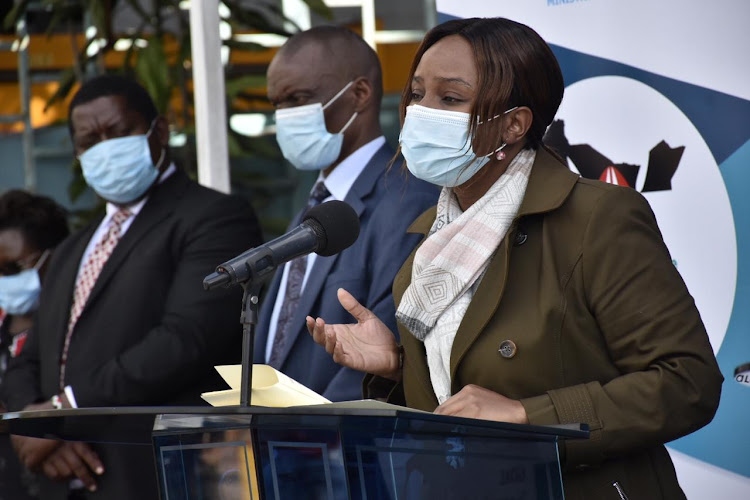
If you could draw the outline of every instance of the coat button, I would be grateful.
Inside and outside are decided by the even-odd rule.
[[[520,227],[515,236],[515,239],[514,246],[520,246],[524,244],[527,240],[528,236],[526,232],[525,233]]]
[[[509,340],[503,340],[500,344],[498,351],[501,355],[503,357],[508,359],[512,358],[516,355],[517,351],[517,346],[513,341]]]

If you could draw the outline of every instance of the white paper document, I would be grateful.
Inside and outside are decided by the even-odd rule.
[[[284,407],[321,404],[330,403],[330,401],[305,386],[268,365],[256,364],[252,368],[252,384],[251,403],[256,406],[277,407]],[[241,365],[222,365],[215,368],[231,389],[227,390],[208,392],[201,395],[203,399],[213,406],[240,405],[241,374]]]

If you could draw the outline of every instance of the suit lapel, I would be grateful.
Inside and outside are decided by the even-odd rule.
[[[499,305],[505,289],[510,253],[509,239],[515,228],[510,228],[491,260],[484,277],[480,283],[468,307],[456,333],[451,352],[450,363],[450,372],[453,394],[457,391],[455,384],[455,372],[460,362],[470,347],[494,314]]]
[[[420,408],[434,408],[438,405],[431,382],[424,343],[415,338],[402,324],[398,323],[401,343],[405,348],[404,370],[408,372],[419,381],[418,385],[424,398],[415,397],[410,393],[412,388],[405,386],[405,391],[410,405],[415,405]],[[406,231],[410,233],[422,234],[423,238],[412,252],[399,271],[394,279],[392,294],[397,309],[405,292],[411,281],[411,275],[415,254],[423,242],[436,216],[436,207],[432,207],[417,218]]]
[[[103,292],[120,267],[138,243],[156,226],[173,212],[176,199],[182,195],[189,182],[187,176],[182,172],[178,170],[152,193],[140,213],[136,216],[127,232],[120,240],[105,264],[84,307],[82,315],[86,314],[86,310],[90,307]]]
[[[299,335],[306,331],[305,322],[305,317],[313,311],[313,306],[321,293],[326,280],[332,268],[338,259],[340,254],[327,257],[317,256],[308,277],[302,294],[292,319],[292,325],[298,325],[297,329],[293,327],[290,332],[294,337],[286,340],[279,362],[282,367]],[[344,201],[353,208],[360,220],[366,208],[364,200],[368,197],[375,187],[378,180],[385,172],[385,166],[393,155],[392,150],[385,144],[375,154],[360,174],[350,189]]]

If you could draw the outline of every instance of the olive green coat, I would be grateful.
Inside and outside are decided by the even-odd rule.
[[[587,423],[591,428],[590,440],[562,443],[561,450],[565,494],[568,499],[620,499],[611,483],[618,481],[631,500],[684,498],[664,443],[699,429],[712,419],[719,402],[722,378],[697,309],[669,255],[649,205],[636,190],[579,178],[544,149],[538,151],[524,200],[515,223],[496,252],[456,334],[450,359],[453,393],[472,383],[523,402],[531,424]],[[431,412],[438,405],[430,381],[424,345],[399,324],[404,351],[403,393],[406,405]],[[394,280],[393,296],[398,305],[411,279],[413,253]],[[435,216],[434,207],[415,221],[408,231],[427,235]],[[516,345],[513,357],[503,357],[498,348],[507,339]]]

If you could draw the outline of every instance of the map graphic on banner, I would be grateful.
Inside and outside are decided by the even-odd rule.
[[[583,176],[637,189],[651,204],[674,262],[695,299],[725,379],[720,406],[712,423],[695,433],[668,444],[687,498],[742,498],[750,489],[750,456],[747,452],[750,430],[745,421],[750,411],[750,177],[750,67],[743,52],[750,43],[749,30],[737,31],[736,50],[720,40],[721,52],[697,51],[687,35],[692,31],[679,23],[681,14],[687,21],[702,17],[677,0],[659,2],[657,7],[645,1],[539,0],[525,2],[466,0],[436,0],[441,22],[454,17],[503,16],[530,25],[550,44],[560,64],[566,85],[565,98],[544,140],[567,159],[569,167]],[[706,73],[707,84],[701,85],[702,72],[680,66],[680,55],[688,50],[696,65],[720,52],[725,63],[738,65],[731,74]],[[611,24],[604,30],[601,25],[616,20],[626,25],[629,33],[644,40],[663,40],[664,48],[674,51],[661,62],[655,45],[650,52],[636,42],[623,41]],[[739,23],[706,18],[700,21],[701,45],[716,31],[718,37]],[[725,19],[750,18],[750,3],[722,0]],[[670,24],[656,23],[649,13],[671,13]],[[587,22],[592,25],[589,31],[580,30]]]

